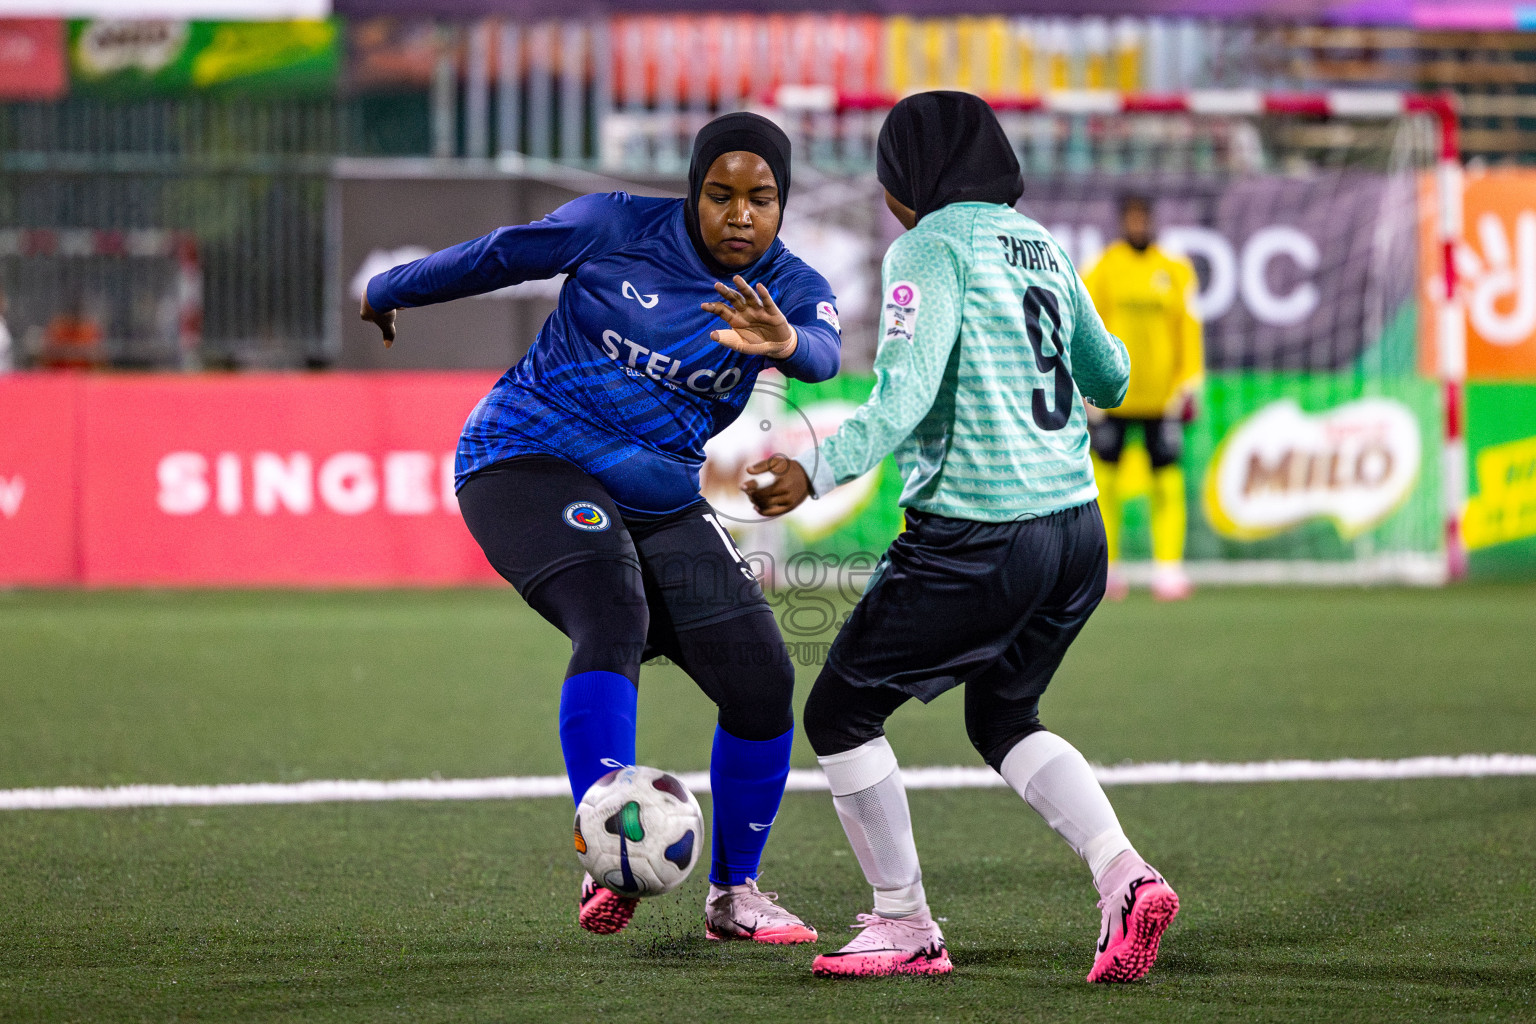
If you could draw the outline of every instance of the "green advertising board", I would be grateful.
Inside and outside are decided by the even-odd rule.
[[[295,93],[325,92],[334,88],[341,68],[340,24],[339,19],[277,22],[227,22],[99,19],[69,22],[69,67],[72,92],[123,95],[224,91]]]
[[[1536,577],[1536,382],[1474,383],[1467,390],[1471,493],[1464,520],[1473,576],[1483,577]]]
[[[1188,428],[1184,463],[1191,510],[1188,555],[1190,559],[1259,560],[1286,559],[1341,561],[1409,553],[1431,555],[1441,547],[1438,388],[1415,375],[1377,377],[1364,375],[1243,371],[1211,375],[1204,393],[1204,414]]]
[[[833,518],[823,519],[811,527],[798,525],[792,517],[788,522],[787,553],[808,550],[844,559],[858,552],[881,554],[903,527],[902,512],[898,504],[903,485],[893,458],[888,457],[857,487],[850,483]],[[786,397],[818,436],[826,436],[847,413],[867,399],[875,383],[874,375],[846,373],[819,384],[787,380]]]
[[[1312,284],[1338,286],[1334,293],[1318,292],[1314,319],[1294,322],[1261,317],[1247,300],[1205,323],[1209,365],[1194,420],[1185,428],[1182,460],[1188,510],[1186,556],[1212,579],[1435,582],[1444,578],[1446,517],[1443,477],[1445,452],[1442,384],[1421,371],[1420,300],[1394,257],[1376,271],[1359,263],[1360,240],[1369,238],[1375,254],[1383,239],[1378,221],[1392,190],[1368,174],[1334,179],[1243,178],[1224,193],[1213,222],[1233,245],[1271,217],[1274,190],[1291,189],[1298,210],[1316,199],[1326,205],[1324,250],[1336,252]],[[1536,576],[1536,379],[1500,383],[1473,381],[1466,388],[1468,486],[1463,531],[1473,576]],[[822,502],[833,513],[782,523],[783,550],[839,555],[880,551],[901,528],[899,476],[889,458],[850,498]],[[1143,443],[1133,432],[1117,478],[1126,509],[1121,556],[1137,563],[1151,559],[1148,498],[1151,474]],[[825,437],[873,386],[870,376],[846,375],[818,386],[789,382],[787,394],[803,407],[825,406],[810,435]],[[1078,198],[1056,207],[1036,196],[1042,223],[1081,223]],[[1410,232],[1396,239],[1408,253],[1417,242]],[[1387,228],[1412,224],[1398,217]],[[1307,189],[1329,189],[1320,199]]]
[[[1210,374],[1204,390],[1201,415],[1188,427],[1183,461],[1190,508],[1188,558],[1199,560],[1234,561],[1308,560],[1340,562],[1401,554],[1434,559],[1441,543],[1438,387],[1412,374],[1383,377],[1355,373],[1313,374],[1240,371]],[[842,556],[857,551],[881,552],[901,528],[900,479],[892,460],[884,461],[875,480],[830,528],[791,532],[792,548]],[[866,375],[845,375],[820,385],[789,384],[789,398],[814,419],[817,408],[847,408],[866,399],[874,379]],[[1124,557],[1131,560],[1150,558],[1145,501],[1136,501],[1137,478],[1146,479],[1145,452],[1133,443],[1121,476],[1130,482]]]
[[[1443,551],[1440,385],[1411,372],[1381,375],[1351,370],[1334,374],[1254,371],[1215,372],[1207,376],[1198,417],[1186,428],[1183,459],[1189,511],[1187,558],[1207,562],[1363,562],[1403,558],[1432,567]],[[1475,383],[1468,386],[1468,437],[1471,465],[1465,532],[1474,577],[1536,577],[1536,383]],[[835,511],[811,527],[788,523],[786,554],[803,551],[844,558],[859,552],[881,553],[902,527],[899,473],[889,457]],[[817,385],[788,381],[787,398],[822,436],[870,394],[872,375],[846,374]],[[1122,464],[1121,483],[1128,492],[1122,556],[1131,561],[1150,559],[1146,453],[1134,434]]]

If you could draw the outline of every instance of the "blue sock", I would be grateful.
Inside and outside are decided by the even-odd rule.
[[[559,725],[561,743],[574,801],[579,803],[589,787],[617,764],[626,766],[635,764],[637,688],[624,674],[595,670],[576,674],[566,679],[561,690]]]
[[[710,774],[714,817],[711,881],[720,886],[741,884],[758,875],[761,856],[780,804],[788,774],[793,735],[793,728],[773,739],[755,742],[734,737],[717,726],[714,737]]]

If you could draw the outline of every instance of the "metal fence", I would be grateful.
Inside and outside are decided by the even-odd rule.
[[[0,106],[0,230],[9,229],[28,241],[6,256],[0,251],[0,279],[9,300],[8,319],[25,360],[132,366],[241,366],[292,365],[323,357],[326,347],[325,287],[330,274],[325,212],[329,170],[338,142],[336,101],[214,99],[192,96],[128,101],[72,98],[57,102]],[[188,295],[185,267],[196,266],[196,295]],[[186,243],[150,245],[146,231]]]

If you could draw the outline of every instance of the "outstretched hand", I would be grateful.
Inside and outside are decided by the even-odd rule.
[[[798,344],[798,335],[762,284],[751,287],[741,275],[734,275],[735,289],[717,281],[714,286],[725,302],[701,302],[701,308],[718,316],[729,325],[729,329],[712,331],[710,337],[717,343],[740,352],[782,360],[793,354]]]
[[[381,312],[374,310],[369,303],[365,293],[361,303],[360,318],[365,321],[374,323],[381,329],[384,347],[388,348],[392,346],[396,336],[396,323],[397,311],[393,309]]]
[[[754,475],[770,473],[775,477],[769,484],[761,485],[755,480],[747,480],[741,487],[761,515],[768,517],[782,515],[795,509],[811,495],[811,484],[804,467],[797,461],[781,455],[775,455],[747,467],[747,472]]]

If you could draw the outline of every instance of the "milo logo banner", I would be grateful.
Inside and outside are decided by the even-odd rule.
[[[1190,506],[1188,554],[1193,559],[1282,559],[1347,560],[1435,554],[1441,546],[1437,392],[1434,383],[1410,377],[1371,379],[1348,376],[1249,372],[1212,375],[1207,384],[1205,413],[1188,428],[1184,461]]]
[[[1249,541],[1272,537],[1316,518],[1331,521],[1342,540],[1351,540],[1386,520],[1411,494],[1419,476],[1422,459],[1422,438],[1418,420],[1409,406],[1395,399],[1375,397],[1354,400],[1312,415],[1293,398],[1272,401],[1234,426],[1218,445],[1203,476],[1202,505],[1209,524],[1218,537]]]

